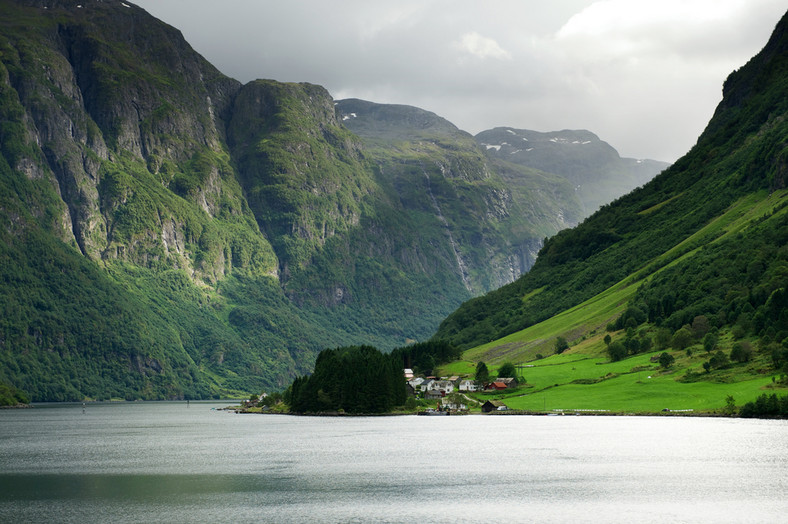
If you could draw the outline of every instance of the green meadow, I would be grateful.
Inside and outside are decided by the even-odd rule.
[[[643,286],[679,264],[687,264],[708,245],[715,245],[748,231],[759,223],[780,220],[788,210],[785,190],[769,193],[761,192],[744,197],[693,235],[604,291],[581,303],[532,326],[499,339],[466,350],[460,360],[441,366],[438,371],[443,375],[474,376],[477,362],[486,362],[492,377],[505,361],[516,365],[526,384],[512,391],[477,394],[479,400],[494,399],[503,400],[510,409],[535,411],[578,410],[618,413],[652,413],[664,411],[722,412],[731,396],[738,407],[773,389],[780,395],[786,392],[786,379],[773,363],[773,343],[770,347],[755,333],[735,337],[732,326],[722,326],[718,333],[718,343],[713,352],[705,352],[701,339],[695,339],[687,349],[674,349],[671,343],[656,344],[658,327],[647,322],[636,327],[629,336],[653,341],[652,349],[612,362],[604,338],[609,335],[608,342],[623,341],[628,336],[625,330],[610,330],[610,326],[626,309]],[[752,349],[752,357],[743,363],[733,361],[719,368],[705,369],[714,352],[719,350],[728,355],[736,344],[743,343]],[[664,351],[668,352],[675,360],[667,369],[650,360]],[[560,354],[554,354],[557,337],[566,338],[571,348]],[[525,302],[546,291],[540,287],[522,297]]]
[[[653,352],[611,363],[605,357],[590,357],[579,354],[566,354],[551,356],[521,369],[526,385],[508,392],[480,393],[476,398],[482,401],[490,399],[502,400],[510,409],[534,411],[592,411],[616,413],[655,413],[667,409],[673,411],[713,412],[722,410],[726,405],[727,396],[732,396],[737,406],[753,400],[773,385],[771,376],[750,376],[743,372],[737,381],[726,382],[730,377],[719,376],[709,377],[712,381],[680,382],[687,369],[661,369],[657,363],[651,363],[649,358],[661,352]],[[698,362],[702,360],[700,356],[695,358]]]

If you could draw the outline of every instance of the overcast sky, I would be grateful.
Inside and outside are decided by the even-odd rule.
[[[189,43],[224,73],[245,83],[258,78],[321,84],[337,99],[355,97],[381,103],[411,104],[434,112],[473,134],[499,125],[535,130],[588,129],[615,147],[624,156],[674,161],[692,147],[718,104],[724,79],[761,49],[788,6],[787,0],[434,0],[136,0],[148,12],[181,30]]]

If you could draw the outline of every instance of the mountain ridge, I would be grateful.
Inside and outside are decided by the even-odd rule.
[[[388,349],[430,336],[441,319],[468,298],[508,282],[527,271],[543,239],[579,217],[571,186],[559,177],[510,164],[502,168],[488,158],[471,136],[434,114],[415,140],[415,123],[400,124],[396,142],[357,135],[343,125],[330,94],[320,86],[260,80],[243,84],[225,76],[187,45],[180,31],[121,1],[21,0],[0,4],[0,217],[0,303],[0,381],[26,391],[33,400],[202,398],[282,387],[294,376],[308,372],[321,348],[367,342]],[[420,119],[429,112],[414,108]]]
[[[670,164],[653,160],[622,158],[615,149],[592,132],[585,130],[567,130],[543,132],[507,127],[499,127],[483,131],[475,136],[476,141],[485,148],[490,157],[562,176],[573,184],[581,202],[585,216],[619,196],[625,194],[653,178],[654,174],[666,169]]]

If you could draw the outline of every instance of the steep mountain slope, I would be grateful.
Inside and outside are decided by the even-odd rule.
[[[566,130],[547,133],[504,127],[479,132],[474,138],[483,147],[491,158],[563,176],[572,183],[583,206],[584,217],[589,215],[603,205],[647,182],[670,165],[656,160],[621,158],[614,148],[589,131],[579,130]]]
[[[785,290],[788,285],[788,198],[785,191],[788,161],[788,39],[785,16],[778,24],[767,46],[754,58],[725,81],[722,100],[705,131],[689,153],[648,184],[602,208],[576,228],[559,233],[545,244],[531,272],[512,284],[466,303],[443,322],[436,336],[469,347],[489,342],[547,320],[584,315],[584,321],[564,324],[565,334],[574,343],[615,319],[629,305],[633,310],[634,327],[648,319],[654,325],[675,331],[701,317],[713,327],[736,338],[749,337],[767,352],[776,351],[775,364],[781,366],[781,347],[788,335]],[[513,334],[508,340],[486,346],[477,357],[507,354],[519,360],[533,358],[535,352],[524,351],[530,342]]]
[[[411,217],[420,214],[430,218],[430,223],[421,223],[414,233],[417,237],[432,228],[437,237],[446,236],[452,249],[444,256],[454,264],[466,288],[473,294],[480,294],[512,281],[530,268],[543,239],[566,227],[576,224],[581,215],[572,186],[560,177],[501,163],[491,164],[469,134],[433,113],[410,106],[374,103],[355,99],[337,101],[337,111],[345,125],[363,140],[366,157],[374,166],[378,181],[387,193],[387,200]]]
[[[249,208],[224,144],[225,118],[240,84],[220,74],[185,43],[179,33],[134,7],[118,2],[4,2],[0,7],[0,110],[2,114],[0,176],[2,311],[0,379],[28,391],[34,400],[58,400],[113,396],[133,398],[202,397],[229,390],[242,390],[270,385],[310,364],[296,353],[288,328],[271,328],[255,339],[233,322],[239,310],[209,286],[223,280],[230,289],[254,281],[246,287],[274,298],[282,295],[275,281],[278,260]],[[297,326],[299,320],[279,303],[273,306],[255,305],[273,318],[280,314]],[[316,335],[299,346],[316,352],[322,343],[320,330],[312,327],[304,330]]]
[[[131,4],[117,0],[20,0],[0,2],[0,382],[37,400],[74,400],[86,398],[195,398],[281,387],[295,376],[309,372],[321,348],[360,343],[390,348],[429,337],[441,319],[470,297],[511,281],[528,269],[543,239],[580,218],[574,189],[563,178],[488,158],[471,136],[427,111],[349,101],[336,104],[321,86],[260,80],[244,85],[221,74],[186,44],[179,32]]]
[[[373,343],[386,349],[428,336],[443,317],[469,297],[511,280],[528,268],[541,239],[564,225],[559,215],[572,216],[571,190],[545,182],[544,225],[519,223],[506,183],[488,173],[482,153],[466,133],[448,132],[424,154],[391,152],[409,163],[397,176],[379,159],[379,146],[366,144],[341,124],[329,94],[319,86],[261,81],[243,85],[221,74],[188,46],[179,32],[127,2],[22,0],[0,4],[0,218],[0,308],[0,381],[20,388],[36,400],[200,397],[279,386],[310,370],[319,349],[351,343]],[[525,226],[539,234],[521,235],[514,246],[508,233]]]

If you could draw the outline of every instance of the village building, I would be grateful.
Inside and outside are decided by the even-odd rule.
[[[474,392],[479,390],[479,387],[476,381],[472,380],[462,380],[458,387],[459,391]]]
[[[459,402],[452,402],[451,400],[444,398],[441,402],[441,406],[443,410],[460,411],[466,411],[468,407],[464,404]]]
[[[409,380],[408,383],[414,390],[419,389],[421,385],[425,382],[425,379],[421,377],[416,377]]]
[[[424,398],[427,400],[438,400],[443,398],[444,397],[444,393],[440,390],[436,389],[431,389],[433,390],[427,390],[424,394]]]
[[[427,389],[430,390],[438,390],[442,392],[444,396],[454,391],[454,384],[447,380],[435,380],[437,381],[432,381],[429,385]]]
[[[409,383],[406,383],[406,395],[409,397],[415,397],[416,391],[414,387]]]
[[[488,400],[482,405],[481,409],[483,413],[489,413],[493,411],[501,411],[508,410],[508,408],[502,401],[494,400]]]

